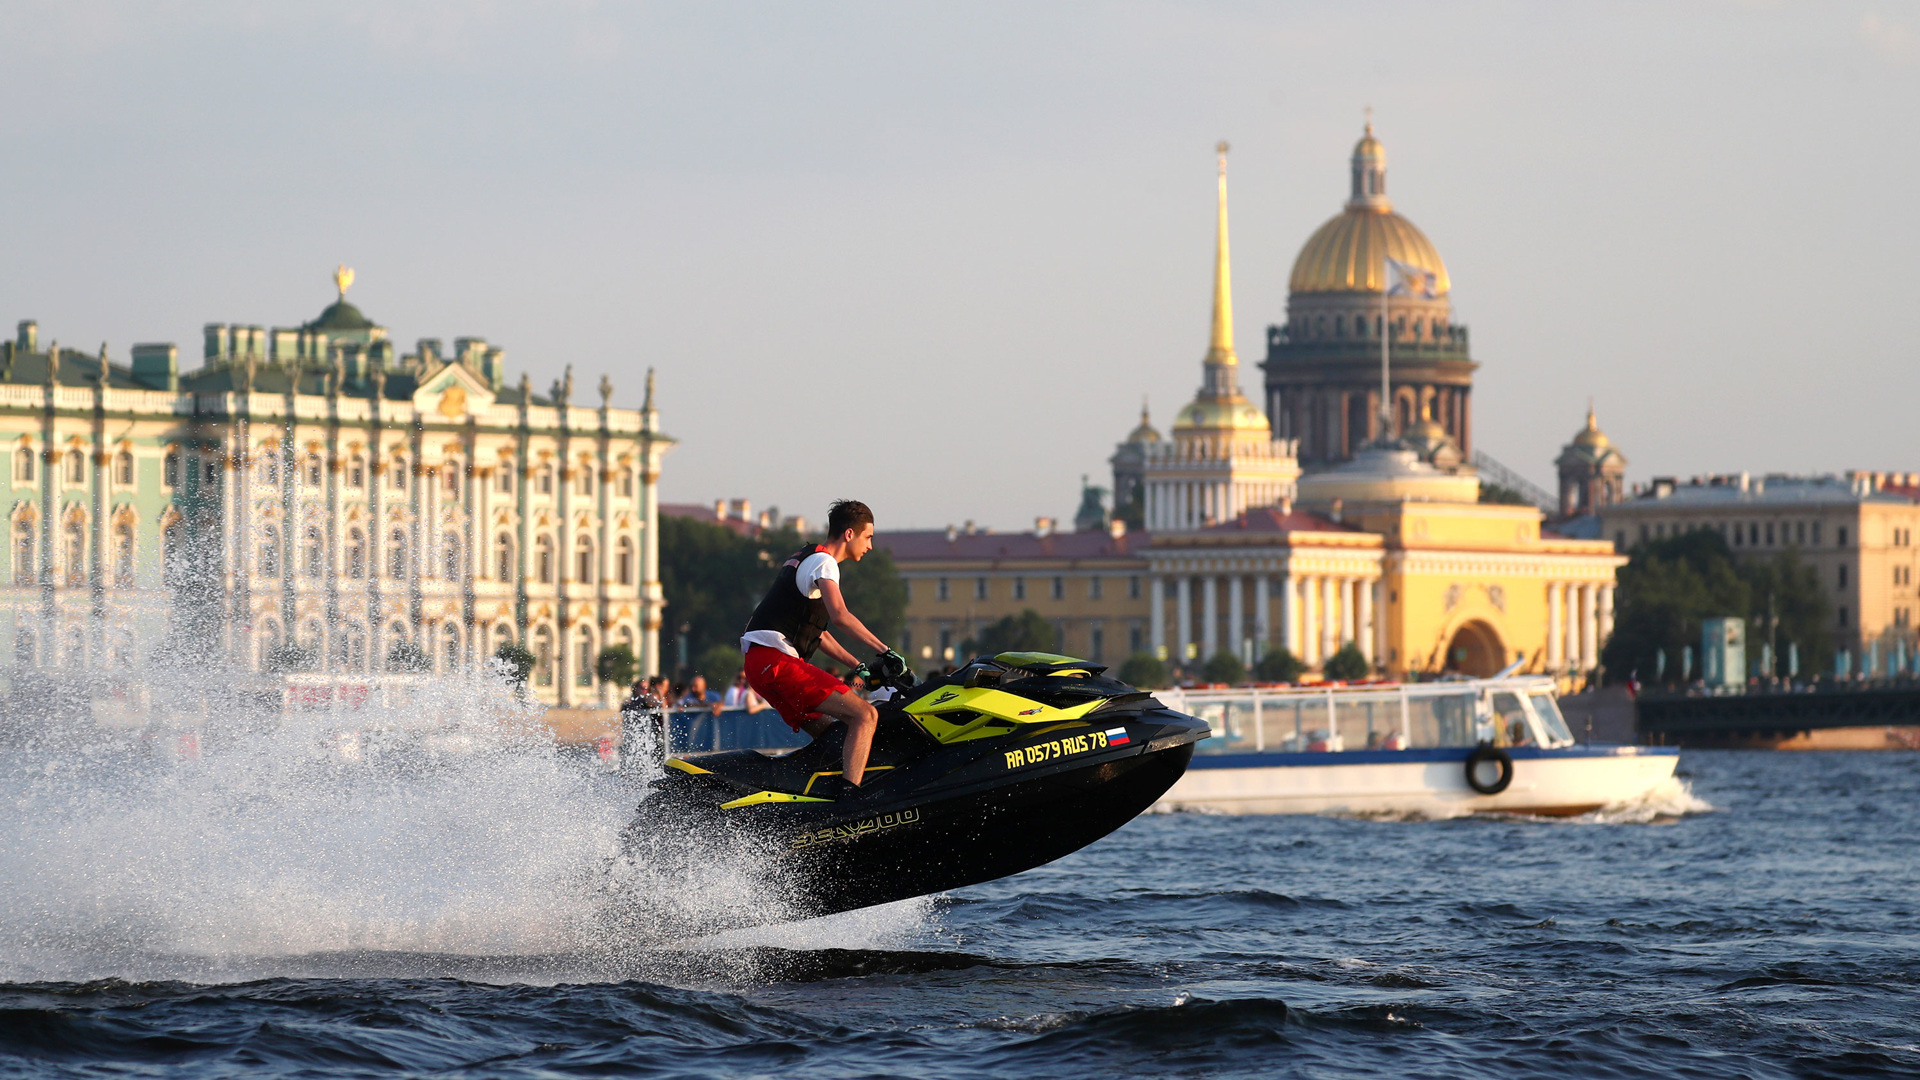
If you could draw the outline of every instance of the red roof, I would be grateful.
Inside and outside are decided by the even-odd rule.
[[[878,532],[874,542],[897,560],[963,559],[961,560],[1143,558],[1150,539],[1146,532],[1130,532],[1116,539],[1105,530],[1052,533],[1042,538],[1034,533],[956,533],[951,536],[944,530]]]
[[[662,515],[691,519],[710,524],[719,524],[742,536],[757,537],[761,531],[757,523],[733,518],[720,519],[712,505],[692,504],[671,504],[661,503],[658,508]]]

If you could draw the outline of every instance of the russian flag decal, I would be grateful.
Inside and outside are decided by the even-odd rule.
[[[1122,745],[1128,744],[1130,740],[1125,727],[1116,727],[1103,732],[1109,746]]]

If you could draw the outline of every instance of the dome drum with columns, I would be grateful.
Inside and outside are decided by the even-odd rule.
[[[1393,437],[1404,435],[1424,418],[1434,420],[1463,456],[1471,456],[1471,383],[1476,365],[1469,356],[1467,328],[1452,323],[1450,278],[1436,248],[1409,220],[1394,212],[1386,193],[1386,157],[1369,124],[1353,155],[1350,198],[1342,213],[1322,225],[1301,249],[1291,272],[1287,323],[1269,327],[1265,371],[1266,409],[1275,434],[1299,441],[1301,462],[1309,467],[1341,461],[1380,435],[1380,360],[1387,257],[1430,273],[1431,295],[1398,295],[1387,298],[1385,322],[1389,326]]]

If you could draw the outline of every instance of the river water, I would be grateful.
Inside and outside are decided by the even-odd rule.
[[[583,880],[624,813],[627,792],[575,764],[528,752],[500,754],[482,769],[381,777],[302,766],[197,762],[106,784],[92,771],[11,764],[0,809],[14,818],[0,846],[0,1074],[23,1076],[567,1075],[1028,1077],[1065,1075],[1766,1077],[1920,1075],[1920,754],[1686,752],[1685,788],[1628,810],[1565,822],[1492,818],[1420,821],[1150,815],[1055,865],[952,895],[804,923],[642,948],[593,940]],[[751,882],[708,881],[709,904],[753,903]]]

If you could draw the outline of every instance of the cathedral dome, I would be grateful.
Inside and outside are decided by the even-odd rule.
[[[1603,450],[1611,445],[1609,437],[1597,427],[1597,420],[1593,410],[1590,406],[1585,427],[1573,437],[1572,445],[1593,450]]]
[[[1131,432],[1125,441],[1128,444],[1145,444],[1158,443],[1162,441],[1162,436],[1150,423],[1147,406],[1143,403],[1141,414],[1140,424]]]
[[[1322,225],[1309,239],[1297,257],[1290,276],[1289,291],[1296,293],[1335,292],[1381,292],[1387,288],[1383,258],[1390,258],[1432,272],[1436,281],[1436,295],[1446,296],[1451,282],[1437,249],[1415,225],[1394,211],[1385,191],[1386,156],[1369,123],[1351,158],[1351,195],[1343,212]]]

